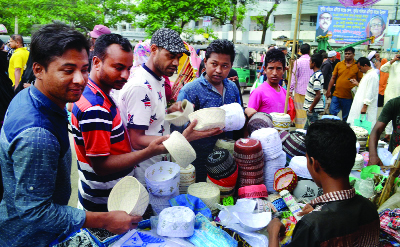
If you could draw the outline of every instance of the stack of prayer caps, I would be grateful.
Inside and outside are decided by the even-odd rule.
[[[220,107],[221,109],[225,110],[225,126],[224,131],[229,131],[238,130],[242,129],[245,124],[246,119],[244,113],[243,109],[240,104],[236,103],[230,103],[232,104],[227,104]]]
[[[193,184],[188,187],[188,194],[196,197],[206,204],[206,205],[211,211],[214,216],[218,211],[216,203],[220,204],[220,192],[219,188],[215,185],[211,183],[201,182]]]
[[[361,127],[357,126],[351,126],[351,127],[353,130],[360,145],[360,152],[362,152],[366,151],[366,146],[368,138],[369,135],[367,130]]]
[[[269,192],[275,191],[273,187],[274,181],[274,175],[277,170],[284,167],[286,163],[286,154],[282,150],[282,145],[281,140],[279,134],[277,130],[273,128],[264,128],[257,130],[252,133],[251,137],[257,139],[261,142],[263,150],[264,156],[264,182],[266,185]]]
[[[148,190],[150,194],[150,203],[155,214],[160,214],[161,210],[169,206],[169,200],[179,194],[180,170],[180,166],[174,163],[165,161],[161,161],[151,166],[146,169],[145,174],[146,185]]]
[[[208,157],[206,163],[206,167],[208,175],[207,176],[207,182],[215,184],[220,190],[221,194],[221,198],[233,195],[235,191],[235,188],[238,175],[238,170],[235,161],[229,151],[225,149],[220,149],[212,152]]]
[[[307,167],[307,158],[304,156],[296,156],[292,158],[290,162],[289,167],[290,168],[295,172],[298,177],[305,179],[309,179],[311,180],[312,178]]]
[[[268,114],[263,112],[257,112],[251,117],[248,123],[247,128],[249,135],[250,135],[256,130],[263,128],[273,128],[274,126],[273,124],[271,115]]]
[[[179,238],[188,237],[192,236],[194,232],[195,218],[195,214],[190,208],[182,206],[174,206],[165,209],[160,213],[157,226],[157,234],[161,236],[170,237],[175,237]]]
[[[276,129],[279,131],[289,131],[290,129],[290,125],[291,121],[290,116],[289,114],[272,112],[274,113],[269,114],[271,115],[274,127]]]
[[[262,184],[264,180],[264,156],[262,146],[259,140],[251,138],[242,138],[235,142],[234,153],[235,161],[238,166],[239,172],[239,188],[244,186]]]
[[[229,151],[232,156],[234,152],[234,150],[235,140],[229,139],[218,139],[215,145],[214,150],[223,149],[225,149]]]
[[[353,170],[362,170],[360,169],[364,168],[364,157],[360,154],[357,153],[356,156],[354,165],[352,169]]]
[[[289,163],[293,156],[304,156],[306,152],[305,139],[305,135],[302,133],[294,131],[295,132],[290,132],[290,134],[282,143],[282,148],[285,153],[286,153],[287,157],[287,164]]]
[[[179,190],[180,194],[186,194],[187,192],[188,187],[192,184],[195,183],[196,177],[195,171],[195,167],[191,164],[185,168],[180,167],[180,181]]]

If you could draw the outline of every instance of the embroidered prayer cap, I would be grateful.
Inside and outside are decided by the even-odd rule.
[[[145,174],[145,178],[148,191],[152,194],[160,196],[165,196],[173,194],[174,192],[178,191],[179,187],[180,177],[180,166],[172,162],[164,161],[160,161],[151,166],[146,169]]]
[[[103,25],[96,25],[93,30],[93,31],[90,32],[90,37],[93,38],[97,39],[98,38],[102,35],[105,34],[111,34],[111,30],[107,27]]]
[[[257,130],[263,128],[269,128],[267,127],[273,128],[274,126],[273,124],[271,115],[268,114],[263,112],[257,112],[251,117],[248,123],[247,128],[250,136],[255,130]]]
[[[329,51],[328,54],[328,58],[330,58],[336,56],[336,51]]]
[[[194,232],[195,216],[194,212],[190,208],[182,206],[176,206],[170,207],[165,209],[160,213],[157,228],[157,234],[161,236],[174,237],[188,237],[192,236]]]
[[[305,135],[302,133],[294,131],[290,133],[290,135],[283,144],[283,145],[282,149],[288,154],[293,157],[296,156],[304,156],[306,152],[305,141]]]
[[[282,149],[282,143],[280,137],[280,136],[277,130],[273,128],[263,128],[255,131],[251,134],[251,138],[257,139],[261,142],[264,154],[264,160],[270,160],[275,158],[281,153]]]
[[[225,149],[219,149],[221,150],[216,150],[209,154],[206,161],[206,167],[208,175],[213,178],[218,180],[221,179],[226,178],[233,174],[236,170],[236,166],[233,158],[229,151]]]
[[[225,110],[225,126],[224,131],[229,131],[238,130],[242,129],[245,124],[246,119],[244,113],[243,109],[240,104],[236,103],[230,103],[232,104],[227,104],[220,107],[221,109]]]
[[[315,199],[318,195],[319,189],[317,185],[313,181],[309,180],[301,180],[299,181],[298,181],[297,185],[293,192],[293,195],[298,199],[306,199],[304,198],[311,200]]]
[[[254,185],[246,186],[239,188],[238,193],[238,197],[241,198],[253,198],[268,197],[267,189],[265,185],[263,184],[259,184],[261,185]]]
[[[161,47],[167,50],[172,53],[184,53],[189,56],[190,56],[190,52],[186,49],[184,44],[178,32],[168,28],[161,28],[154,33],[151,39],[151,44],[155,44],[156,46]]]
[[[296,174],[298,176],[302,178],[308,179],[312,179],[312,177],[307,167],[307,158],[304,156],[296,156],[291,159],[289,166]]]

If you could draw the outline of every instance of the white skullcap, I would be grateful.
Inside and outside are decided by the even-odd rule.
[[[336,51],[329,51],[328,54],[328,58],[330,58],[336,56]]]
[[[376,52],[377,51],[371,51],[368,55],[367,57],[369,61],[370,60],[375,56]]]

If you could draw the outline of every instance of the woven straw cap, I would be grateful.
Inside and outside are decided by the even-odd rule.
[[[229,139],[218,139],[215,145],[214,150],[222,149],[226,149],[227,150],[233,155],[234,151],[235,140]]]
[[[141,183],[135,178],[130,176],[126,176],[119,181],[112,189],[109,196],[107,205],[108,211],[112,211],[121,210],[133,216],[142,216],[146,210],[149,203],[149,194]]]
[[[177,131],[174,131],[167,140],[164,141],[163,144],[178,165],[185,168],[186,167],[193,162],[196,158],[196,153],[195,151],[190,144],[182,134]]]
[[[197,124],[194,129],[194,130],[203,131],[215,128],[223,129],[225,126],[225,110],[222,109],[218,107],[211,107],[209,108],[204,108],[196,111],[192,113],[188,116],[191,122],[192,122],[196,119],[198,120]]]
[[[201,182],[190,185],[188,189],[188,194],[197,197],[203,201],[211,211],[217,210],[216,203],[220,203],[220,192],[219,188],[215,185],[210,183],[202,182]]]
[[[351,127],[353,130],[357,138],[357,139],[362,138],[368,138],[368,130],[365,129],[361,127],[357,126],[351,126]]]
[[[180,175],[180,166],[174,163],[166,161],[161,161],[147,168],[145,172],[146,185],[150,193],[155,195],[162,196],[166,196],[172,194],[179,189]]]
[[[188,115],[194,111],[194,105],[187,100],[186,99],[182,101],[182,106],[183,112],[178,111],[168,114],[165,116],[165,120],[177,126],[182,126],[188,122],[189,120]]]

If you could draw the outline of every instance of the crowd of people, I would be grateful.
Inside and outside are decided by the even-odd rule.
[[[196,151],[197,157],[193,164],[196,169],[196,181],[206,181],[205,162],[219,138],[235,139],[233,131],[224,132],[219,129],[195,131],[196,119],[179,129],[165,121],[166,114],[182,111],[182,100],[189,100],[196,110],[233,103],[243,104],[238,85],[230,80],[235,53],[235,44],[226,40],[213,40],[206,49],[204,67],[198,78],[182,87],[175,103],[167,107],[167,79],[177,71],[180,58],[185,54],[190,55],[178,33],[165,27],[156,31],[149,42],[148,57],[131,72],[134,62],[134,49],[128,40],[99,24],[91,33],[91,44],[81,33],[62,23],[54,23],[42,27],[32,35],[30,53],[23,46],[22,36],[11,35],[10,47],[16,49],[9,60],[8,74],[12,87],[16,88],[22,83],[23,71],[31,70],[35,78],[33,86],[28,83],[12,100],[4,117],[0,138],[0,162],[4,191],[0,206],[0,246],[25,246],[28,240],[30,246],[47,246],[55,240],[62,240],[79,228],[102,228],[120,234],[137,227],[142,218],[119,211],[107,212],[107,201],[111,190],[118,181],[126,176],[133,176],[145,185],[144,171],[153,164],[165,159],[167,151],[162,142],[168,139],[171,129],[179,130]],[[284,114],[287,90],[293,98],[295,106],[287,110],[296,112],[295,127],[309,130],[306,139],[308,169],[317,185],[323,188],[325,197],[316,199],[315,204],[302,210],[305,215],[315,208],[318,214],[307,214],[296,228],[291,246],[312,246],[316,243],[339,241],[345,242],[355,236],[366,246],[376,243],[379,220],[375,207],[351,189],[348,177],[355,160],[355,134],[348,125],[354,125],[354,119],[366,113],[373,126],[370,142],[370,164],[380,164],[376,150],[378,139],[391,120],[395,131],[391,135],[389,151],[400,144],[400,110],[396,82],[400,64],[400,55],[383,65],[378,53],[369,58],[363,57],[354,61],[355,49],[350,47],[345,50],[345,59],[335,65],[336,51],[310,54],[310,45],[304,43],[300,48],[301,55],[294,63],[291,84],[286,90],[282,84],[288,67],[287,50],[271,47],[265,55],[263,63],[264,82],[250,94],[248,107],[243,110],[249,120],[257,112]],[[71,112],[71,124],[77,158],[79,178],[78,187],[78,204],[76,208],[67,206],[71,191],[71,152],[68,134],[67,107]],[[390,87],[391,100],[387,100],[376,124],[381,72],[389,74],[387,91]],[[277,246],[277,238],[282,225],[275,219],[268,228],[270,235],[270,246]],[[317,227],[331,223],[332,229],[348,222],[346,218],[354,210],[361,213],[352,216],[352,226],[340,232]],[[335,116],[341,111],[343,121],[317,120],[328,111]],[[310,237],[316,226],[320,232]],[[343,213],[348,204],[352,207],[347,213]],[[30,58],[32,63],[31,69],[26,67]],[[334,225],[328,218],[335,218]],[[327,108],[329,97],[332,101]]]

